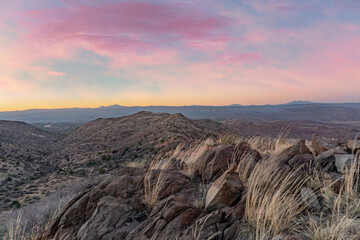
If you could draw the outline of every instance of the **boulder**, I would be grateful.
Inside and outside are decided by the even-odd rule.
[[[338,145],[338,141],[332,138],[321,137],[320,135],[316,134],[314,134],[312,140],[312,146],[316,154],[319,154],[325,151],[336,148]]]
[[[223,173],[221,177],[216,180],[210,187],[207,193],[206,197],[205,208],[210,211],[218,209],[225,207],[231,206],[240,200],[244,187],[236,170],[236,166],[234,165],[227,170]]]
[[[212,158],[208,159],[200,165],[203,166],[199,170],[201,171],[202,179],[207,182],[209,182],[213,179],[217,179],[221,175],[231,162],[233,153],[235,148],[235,145],[221,145],[216,147],[216,150]]]
[[[282,152],[280,154],[274,155],[264,162],[262,163],[268,164],[268,162],[274,163],[281,167],[284,165],[287,165],[291,167],[297,167],[302,165],[312,160],[313,158],[309,149],[305,144],[305,140],[300,140],[297,144],[293,146],[286,149]]]
[[[335,159],[335,165],[337,169],[337,171],[344,174],[345,172],[346,174],[347,169],[350,169],[355,160],[355,155],[347,154],[336,154],[334,155]]]
[[[304,154],[299,154],[295,156],[288,161],[288,165],[293,168],[297,168],[307,163],[311,162],[314,158],[312,154],[308,153]]]
[[[77,234],[77,239],[82,240],[112,239],[123,239],[134,229],[139,225],[139,221],[132,218],[136,216],[136,211],[134,211],[133,207],[122,200],[111,196],[108,196],[101,199],[91,217],[86,223],[82,225]]]
[[[245,169],[244,165],[250,164],[248,176],[258,161],[262,158],[259,152],[250,148],[249,144],[245,142],[242,142],[238,144],[217,144],[214,142],[208,141],[210,142],[202,142],[189,148],[190,149],[185,150],[179,147],[174,153],[172,157],[181,160],[181,167],[186,170],[186,168],[190,169],[191,177],[201,177],[202,181],[206,183],[209,183],[214,181],[221,176],[226,169],[233,163],[237,164],[242,160],[242,169]]]

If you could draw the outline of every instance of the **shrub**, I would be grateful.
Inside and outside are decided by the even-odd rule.
[[[11,202],[10,207],[13,208],[20,208],[21,204],[20,205],[19,201],[15,200]]]

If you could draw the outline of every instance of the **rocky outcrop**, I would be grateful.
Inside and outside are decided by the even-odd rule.
[[[335,148],[324,151],[314,157],[303,139],[296,144],[269,158],[263,159],[257,151],[251,149],[247,143],[233,144],[217,144],[209,142],[200,146],[179,146],[175,151],[160,157],[170,159],[174,165],[168,168],[156,169],[123,168],[116,173],[115,177],[107,179],[96,186],[81,193],[69,202],[56,218],[45,235],[45,239],[61,239],[65,238],[82,240],[111,239],[143,240],[158,239],[236,239],[239,229],[244,226],[244,219],[248,198],[251,191],[250,184],[258,175],[264,176],[264,182],[252,182],[256,189],[271,189],[275,191],[279,184],[273,184],[273,181],[279,181],[278,174],[294,174],[286,179],[287,183],[292,182],[300,184],[298,189],[294,189],[284,194],[294,194],[295,198],[307,212],[316,213],[326,209],[323,198],[319,197],[320,188],[328,187],[339,193],[345,184],[343,175],[350,163],[354,163],[354,155],[348,155],[340,148]],[[308,170],[305,166],[326,169],[317,176],[322,183],[318,186],[314,187],[304,179]],[[183,164],[189,164],[189,158],[194,164],[197,177],[191,178],[182,171]],[[272,239],[280,239],[302,239],[300,235],[293,235],[279,234]],[[156,194],[155,198],[149,198],[150,194]],[[149,203],[149,199],[155,200]],[[261,170],[265,171],[263,175]]]
[[[113,180],[108,179],[92,189],[79,194],[76,198],[72,199],[57,217],[45,235],[46,239],[62,239],[66,238],[73,239],[114,239],[115,236],[126,236],[138,222],[145,221],[148,210],[143,200],[143,191],[141,185],[143,170],[126,168],[119,173],[119,177]]]
[[[244,213],[245,205],[241,199],[244,188],[237,172],[237,166],[233,165],[212,183],[207,195],[206,209],[195,203],[203,194],[203,189],[177,170],[155,170],[148,172],[135,168],[125,168],[119,171],[114,179],[107,179],[92,189],[86,190],[70,201],[57,217],[44,236],[47,239],[62,239],[66,237],[70,239],[88,239],[92,240],[99,239],[193,239],[194,234],[203,239],[210,237],[214,239],[222,239],[235,237],[241,219]],[[156,203],[151,207],[145,202],[144,191],[145,178],[150,180],[150,189],[154,189],[160,177],[161,181]]]

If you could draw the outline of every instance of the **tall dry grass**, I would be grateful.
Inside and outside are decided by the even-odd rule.
[[[153,173],[152,171],[149,171],[146,175],[144,179],[144,199],[146,204],[149,208],[153,209],[159,200],[160,192],[164,185],[166,180],[162,171],[161,170],[157,177],[155,181],[152,181]]]
[[[156,159],[151,162],[149,166],[149,171],[156,170],[164,170],[169,169],[173,167],[173,162],[172,158],[163,158],[161,159]]]
[[[55,218],[56,214],[50,218],[49,217],[48,222],[41,222],[35,225],[33,225],[29,230],[25,225],[24,227],[22,218],[23,216],[21,212],[19,212],[16,221],[10,223],[8,229],[6,236],[5,234],[4,240],[47,240],[47,239],[44,234],[45,234],[50,227],[53,222]],[[69,240],[70,238],[65,236],[61,239],[64,240]]]
[[[306,204],[301,197],[300,190],[307,180],[300,172],[299,170],[284,170],[275,164],[271,164],[262,164],[256,166],[248,180],[245,213],[245,222],[254,230],[254,234],[253,238],[257,240],[269,239],[270,237],[275,236],[284,232],[295,232],[299,226],[298,216],[306,209]]]
[[[208,138],[198,143],[194,148],[189,150],[187,153],[187,155],[183,157],[182,161],[184,165],[184,166],[181,170],[182,173],[192,179],[195,177],[197,163],[199,159],[209,152],[210,149],[216,144],[216,140],[213,138]]]
[[[264,156],[270,156],[275,155],[280,153],[286,149],[296,144],[297,140],[293,139],[289,139],[288,136],[292,128],[293,127],[289,125],[282,128],[277,136],[278,137],[273,138],[269,137],[253,136],[248,138],[242,139],[249,144],[252,149],[256,149],[258,151]]]
[[[302,230],[302,234],[309,239],[319,240],[326,239],[331,240],[360,239],[360,219],[359,221],[360,213],[360,199],[359,184],[360,152],[355,156],[355,160],[343,176],[343,184],[338,193],[333,190],[331,186],[324,186],[322,182],[318,180],[322,172],[315,173],[316,179],[312,182],[318,182],[319,194],[322,199],[327,210],[321,213],[320,216],[309,215],[304,222],[306,227]]]

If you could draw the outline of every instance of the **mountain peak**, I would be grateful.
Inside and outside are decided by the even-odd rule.
[[[298,100],[294,100],[294,101],[287,103],[286,104],[286,105],[301,104],[309,104],[314,103],[310,101]]]

